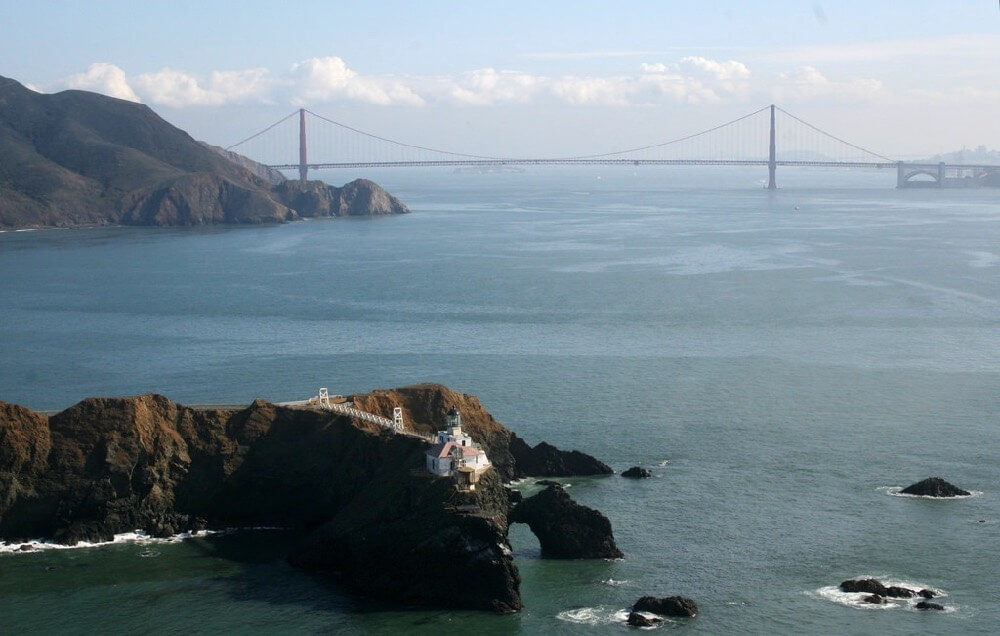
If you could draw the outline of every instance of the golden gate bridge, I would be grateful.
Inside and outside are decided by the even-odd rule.
[[[461,153],[401,142],[356,129],[303,108],[296,110],[262,130],[227,148],[271,168],[279,170],[298,170],[300,180],[305,181],[309,170],[352,168],[460,167],[485,170],[528,165],[733,166],[759,166],[768,168],[768,189],[777,188],[776,173],[778,167],[804,167],[896,169],[898,187],[967,187],[1000,186],[1000,166],[909,162],[899,161],[844,140],[813,125],[772,104],[712,128],[663,142],[605,153],[562,157],[506,157]]]

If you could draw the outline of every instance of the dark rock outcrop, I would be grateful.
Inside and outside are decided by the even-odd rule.
[[[552,485],[535,495],[525,499],[510,512],[510,523],[527,523],[538,539],[543,557],[562,559],[593,558],[619,558],[623,557],[614,540],[610,521],[598,511],[576,503],[561,487]]]
[[[494,420],[473,396],[455,393],[439,385],[423,385],[353,396],[356,407],[390,416],[394,405],[404,406],[408,428],[429,433],[442,425],[441,417],[452,405],[462,410],[464,428],[502,462],[499,468],[486,473],[473,493],[458,492],[450,479],[431,476],[422,471],[427,442],[416,436],[388,434],[367,423],[319,410],[285,408],[259,400],[241,410],[194,410],[157,395],[123,398],[91,398],[49,417],[0,401],[0,541],[48,537],[66,543],[112,539],[113,534],[140,529],[158,536],[212,527],[272,525],[300,529],[308,534],[293,550],[291,560],[300,567],[341,574],[345,585],[362,593],[400,602],[503,611],[520,609],[519,578],[507,538],[509,495],[502,482],[519,469],[505,445],[514,435]],[[584,525],[573,533],[589,536],[596,510],[585,514],[568,505],[563,526]]]
[[[862,599],[863,602],[873,604],[886,604],[887,602],[885,598],[877,594],[873,594]]]
[[[450,480],[416,474],[389,489],[374,484],[363,490],[351,504],[318,529],[292,553],[289,561],[300,567],[337,573],[346,586],[369,596],[407,603],[509,612],[520,609],[519,577],[506,536],[506,499],[494,497],[504,489],[495,472],[485,473],[474,493],[459,493]]]
[[[942,611],[946,608],[942,605],[937,603],[926,601],[919,601],[915,606],[916,609],[923,610],[935,610]]]
[[[691,599],[680,596],[663,597],[643,596],[634,603],[632,607],[632,612],[650,612],[661,616],[678,617],[693,617],[697,615],[698,608],[695,602]]]
[[[861,593],[872,594],[884,597],[886,595],[886,586],[876,579],[870,578],[866,579],[855,579],[843,581],[839,586],[840,591],[850,593]]]
[[[515,435],[509,441],[509,451],[518,466],[519,476],[558,477],[596,475],[609,475],[615,473],[610,467],[589,455],[576,451],[562,451],[544,441],[532,447]]]
[[[951,484],[940,477],[931,477],[913,484],[901,490],[902,494],[947,498],[947,497],[968,496],[972,493]]]
[[[622,477],[637,479],[649,478],[652,477],[652,473],[647,469],[638,466],[634,466],[620,473]]]
[[[897,598],[912,598],[925,592],[934,593],[927,590],[923,590],[919,593],[912,589],[899,586],[887,586],[878,580],[871,578],[866,579],[860,579],[846,580],[839,585],[839,589],[844,592],[853,593],[863,593],[875,595],[880,597]]]
[[[631,611],[628,616],[626,622],[629,626],[638,627],[654,627],[659,623],[663,622],[663,620],[658,618],[649,618],[640,613],[635,611]]]
[[[916,594],[925,599],[930,599],[936,597],[936,593],[932,590],[928,589],[922,589]]]

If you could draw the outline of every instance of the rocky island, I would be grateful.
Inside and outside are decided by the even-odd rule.
[[[308,217],[395,214],[408,212],[407,207],[372,181],[357,180],[338,188],[316,181],[283,181],[277,174],[264,172],[247,159],[217,151],[192,139],[188,134],[163,120],[147,106],[77,89],[51,94],[36,93],[10,78],[0,77],[0,229],[118,225],[183,226],[187,225],[280,223]]]
[[[354,409],[390,417],[397,408],[406,424],[402,431],[387,430],[360,418],[312,407],[281,406],[259,400],[243,409],[192,409],[155,394],[122,398],[90,398],[49,417],[17,405],[0,402],[0,540],[15,542],[44,536],[65,543],[111,539],[114,534],[139,529],[160,537],[191,529],[271,525],[303,530],[304,538],[287,548],[292,565],[336,574],[353,591],[394,602],[503,612],[520,610],[519,575],[506,534],[512,520],[538,523],[535,510],[520,520],[504,482],[525,475],[526,465],[546,476],[612,473],[610,467],[580,452],[563,452],[547,444],[531,447],[495,420],[475,397],[435,385],[420,385],[348,397]],[[425,470],[430,434],[440,427],[444,412],[461,411],[463,429],[493,463],[471,490]],[[561,524],[575,537],[588,537],[577,554],[552,547],[558,557],[595,557],[594,544],[619,557],[608,520],[597,511],[577,506],[563,492],[546,495],[559,499],[564,518],[544,522]]]

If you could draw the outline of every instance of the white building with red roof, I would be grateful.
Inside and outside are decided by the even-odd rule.
[[[482,473],[490,468],[491,464],[485,452],[462,430],[460,413],[453,407],[447,413],[447,428],[437,432],[434,443],[426,453],[426,468],[428,472],[441,476],[453,476],[460,487],[473,489]]]

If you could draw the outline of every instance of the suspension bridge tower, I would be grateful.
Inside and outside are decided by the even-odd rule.
[[[771,103],[770,111],[769,151],[768,168],[769,175],[768,186],[769,190],[776,190],[776,181],[775,177],[776,169],[776,153],[775,130],[775,105]]]
[[[304,108],[300,108],[299,113],[299,175],[301,184],[305,184],[307,180],[308,167],[307,158],[307,145],[305,116],[306,112]],[[773,105],[772,107],[772,148],[773,146]]]

